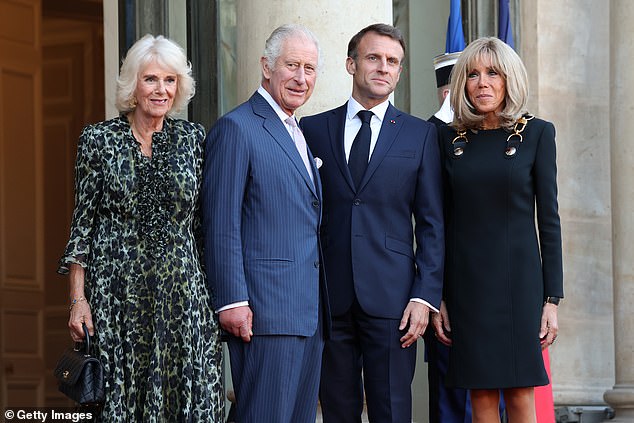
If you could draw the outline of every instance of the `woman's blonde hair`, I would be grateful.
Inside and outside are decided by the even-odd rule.
[[[450,87],[451,93],[450,101],[454,112],[454,118],[451,125],[458,130],[471,129],[479,129],[484,116],[478,113],[476,109],[469,99],[466,89],[468,74],[479,64],[485,64],[489,65],[502,76],[505,82],[506,90],[503,108],[499,115],[501,126],[508,129],[512,128],[517,119],[527,112],[526,107],[528,99],[528,78],[524,64],[512,48],[496,37],[484,37],[471,42],[460,55],[452,71]]]
[[[188,103],[195,93],[195,82],[191,74],[192,72],[191,65],[187,60],[184,50],[175,42],[160,35],[156,37],[147,34],[132,45],[128,51],[122,64],[117,82],[116,99],[115,104],[120,113],[126,113],[135,109],[137,105],[135,95],[138,77],[145,67],[154,61],[158,64],[174,72],[177,76],[177,89],[172,108],[167,112],[170,116],[177,113],[186,107]]]

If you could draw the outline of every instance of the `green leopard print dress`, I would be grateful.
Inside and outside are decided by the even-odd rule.
[[[85,290],[93,315],[97,352],[106,373],[106,402],[99,421],[112,422],[223,422],[222,354],[218,325],[212,310],[211,293],[202,269],[199,209],[198,205],[202,171],[204,130],[202,126],[182,120],[166,118],[162,131],[153,134],[152,159],[143,155],[125,116],[85,127],[80,137],[75,172],[75,204],[69,241],[57,272],[67,273],[70,262],[85,267]]]

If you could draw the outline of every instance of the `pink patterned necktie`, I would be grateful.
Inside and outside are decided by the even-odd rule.
[[[293,116],[286,118],[285,122],[292,128],[292,136],[299,153],[303,161],[309,176],[312,182],[314,182],[312,170],[310,162],[307,151],[307,144],[302,132],[298,127],[294,117]]]

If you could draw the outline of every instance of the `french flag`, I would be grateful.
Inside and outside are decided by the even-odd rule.
[[[514,45],[512,29],[510,15],[510,11],[509,0],[499,0],[499,8],[498,31],[498,38],[503,41],[507,44],[514,49]]]
[[[446,47],[445,52],[448,53],[461,52],[465,47],[465,42],[462,23],[461,8],[461,0],[450,0],[450,11],[447,30],[446,41]]]

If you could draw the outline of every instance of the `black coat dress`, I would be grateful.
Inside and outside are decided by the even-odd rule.
[[[455,387],[489,389],[546,385],[548,381],[542,358],[539,335],[542,306],[546,296],[563,297],[561,236],[557,197],[554,125],[538,118],[529,121],[523,133],[523,141],[513,157],[505,156],[505,149],[510,132],[501,129],[475,131],[467,131],[468,141],[461,156],[454,155],[452,141],[457,135],[453,128],[446,126],[440,129],[440,138],[445,188],[446,211],[447,249],[444,294],[448,309],[453,341],[447,384]]]

